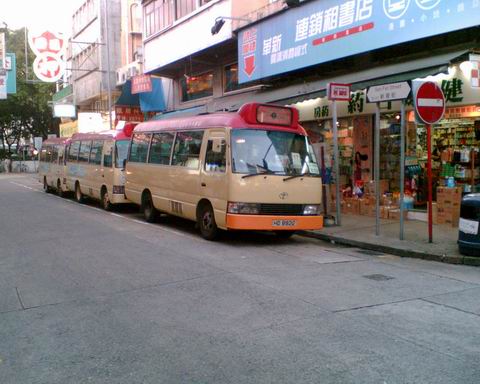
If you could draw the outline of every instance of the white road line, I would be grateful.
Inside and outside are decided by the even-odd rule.
[[[132,219],[128,219],[131,221],[144,225],[151,225],[147,222],[141,221],[142,220]]]
[[[113,216],[121,218],[128,219],[128,218],[118,214],[114,213],[108,213],[112,216]]]

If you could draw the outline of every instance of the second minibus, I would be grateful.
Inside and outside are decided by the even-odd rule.
[[[66,163],[67,167],[66,172],[67,188],[73,192],[76,202],[83,202],[86,196],[100,200],[104,209],[110,210],[114,204],[128,203],[124,195],[125,176],[124,171],[124,162],[127,156],[131,132],[135,125],[127,124],[123,130],[111,131],[96,133],[80,133],[73,136],[70,143]]]
[[[252,103],[244,105],[237,113],[217,113],[191,117],[141,123],[134,129],[126,169],[125,195],[127,199],[139,205],[147,221],[154,221],[159,211],[196,221],[203,237],[207,239],[215,239],[219,229],[234,230],[262,230],[275,231],[280,237],[289,237],[297,230],[311,230],[323,228],[323,218],[320,211],[322,184],[314,152],[305,131],[298,123],[298,111],[292,108]]]
[[[39,180],[43,185],[44,191],[49,192],[55,190],[59,196],[63,196],[66,191],[65,156],[70,138],[52,138],[44,141],[41,147],[38,171],[39,175]]]

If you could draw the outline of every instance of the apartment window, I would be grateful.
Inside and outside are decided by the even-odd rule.
[[[145,37],[148,37],[164,29],[173,23],[176,18],[175,15],[175,0],[154,0],[145,5],[144,10],[144,15]]]
[[[195,76],[188,77],[184,77],[180,78],[180,82],[182,97],[182,101],[185,102],[195,100],[201,98],[207,97],[213,95],[213,72],[208,72],[203,74]]]
[[[178,0],[176,1],[177,7],[177,18],[181,18],[193,12],[196,8],[197,4],[197,0]]]

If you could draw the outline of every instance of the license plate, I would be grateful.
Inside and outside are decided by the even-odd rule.
[[[297,222],[296,220],[272,220],[272,226],[275,227],[292,227],[296,226]]]
[[[470,220],[468,220],[461,218],[459,222],[459,230],[467,234],[471,234],[475,235],[478,234],[479,224],[479,222]]]

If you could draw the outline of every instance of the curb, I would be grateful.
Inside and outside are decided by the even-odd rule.
[[[441,262],[452,264],[462,264],[472,266],[480,266],[480,257],[441,255],[412,250],[401,249],[384,245],[368,243],[360,241],[348,239],[336,236],[306,231],[300,231],[298,234],[305,237],[313,238],[328,242],[332,242],[343,245],[390,254],[402,257],[406,257]]]

